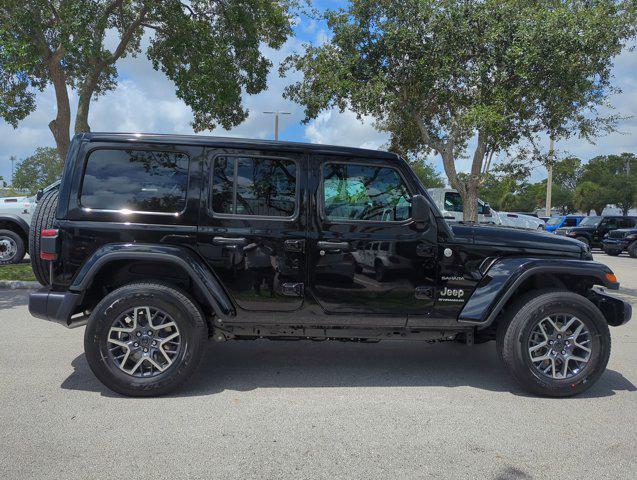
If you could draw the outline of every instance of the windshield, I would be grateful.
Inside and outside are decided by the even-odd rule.
[[[545,223],[549,226],[555,226],[560,224],[562,220],[562,217],[552,217]]]
[[[585,217],[582,221],[579,226],[587,226],[591,227],[596,226],[601,222],[602,217],[596,216],[588,216],[590,217]]]

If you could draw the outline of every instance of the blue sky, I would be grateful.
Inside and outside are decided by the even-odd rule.
[[[327,111],[306,125],[302,124],[303,114],[301,107],[281,97],[283,88],[299,76],[294,73],[283,79],[278,76],[278,65],[288,55],[300,49],[303,42],[321,43],[329,37],[325,23],[301,17],[295,28],[295,35],[277,52],[264,47],[264,52],[275,64],[269,76],[268,90],[258,95],[244,97],[244,102],[250,112],[249,118],[242,124],[229,131],[219,130],[201,133],[253,138],[273,138],[274,118],[262,112],[279,109],[293,113],[281,117],[280,138],[284,140],[345,145],[375,149],[383,147],[387,141],[387,135],[374,129],[372,119],[359,120],[352,112]],[[175,133],[193,133],[191,126],[192,114],[189,108],[175,96],[173,84],[161,73],[154,70],[142,53],[136,58],[124,58],[117,65],[120,80],[117,88],[92,103],[89,122],[93,131],[109,131]],[[597,155],[628,151],[637,153],[637,53],[626,50],[615,60],[614,74],[616,83],[624,92],[611,98],[617,113],[630,118],[620,124],[620,132],[597,139],[595,145],[576,139],[557,144],[561,154],[574,154],[585,160]],[[54,146],[48,123],[55,115],[55,100],[52,89],[48,88],[37,96],[37,110],[21,123],[17,130],[0,120],[0,175],[10,179],[10,156],[14,155],[20,159],[32,153],[37,146]],[[321,0],[312,2],[317,9],[336,8],[346,3],[341,1]],[[547,173],[538,166],[533,175],[534,179],[543,178]],[[437,156],[430,159],[438,170],[442,171],[441,162]],[[467,171],[470,161],[459,161],[459,169]],[[77,103],[75,92],[70,92],[73,111]]]

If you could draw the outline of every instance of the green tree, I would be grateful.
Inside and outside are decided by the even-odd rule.
[[[578,209],[588,214],[592,209],[599,215],[601,214],[603,209],[609,202],[609,190],[596,183],[589,181],[582,181],[577,187],[574,193],[574,203]]]
[[[592,159],[583,167],[581,177],[583,181],[591,182],[596,184],[603,188],[605,192],[604,200],[609,204],[613,204],[619,207],[625,216],[629,209],[637,204],[637,156],[631,153],[623,153],[619,155],[598,156]]]
[[[417,152],[435,152],[440,155],[450,184],[459,191],[463,199],[465,219],[475,221],[478,192],[483,178],[483,164],[497,152],[506,151],[524,139],[535,142],[542,131],[561,138],[576,133],[589,138],[601,130],[614,130],[617,117],[599,118],[596,107],[607,104],[608,95],[613,91],[610,81],[612,60],[635,33],[634,1],[600,0],[407,0],[399,2],[388,0],[352,0],[345,9],[327,12],[326,19],[333,34],[328,41],[318,46],[307,45],[303,52],[289,57],[281,70],[298,69],[305,77],[287,89],[286,95],[304,106],[307,122],[326,108],[352,109],[355,113],[374,117],[378,127],[391,133],[393,144],[400,144],[402,149]],[[468,156],[472,161],[466,183],[458,175],[457,162]]]
[[[89,131],[88,116],[91,101],[117,86],[117,61],[127,55],[134,56],[141,52],[140,42],[144,34],[150,34],[150,45],[146,53],[156,70],[160,70],[175,83],[176,93],[194,112],[194,130],[213,129],[218,123],[227,129],[242,122],[248,115],[242,104],[242,92],[253,94],[264,91],[271,62],[259,49],[262,44],[275,48],[281,47],[291,32],[291,16],[288,1],[236,0],[224,2],[209,0],[0,0],[0,116],[15,127],[36,108],[35,92],[51,84],[56,92],[57,115],[49,124],[61,157],[65,158],[70,141],[71,109],[67,88],[76,89],[78,96],[74,133]],[[107,34],[117,35],[116,47],[111,51],[104,45]]]
[[[47,186],[59,179],[62,173],[63,163],[56,149],[49,147],[38,147],[34,154],[25,158],[18,163],[14,173],[13,187],[18,188],[22,188],[29,189],[33,194],[39,189]]]
[[[445,183],[440,173],[435,168],[435,167],[422,158],[416,158],[414,159],[408,159],[410,166],[425,188],[441,188],[445,187]]]

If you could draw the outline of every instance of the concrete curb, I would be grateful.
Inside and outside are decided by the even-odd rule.
[[[36,289],[42,287],[39,283],[35,281],[30,281],[8,280],[0,280],[0,289],[12,289],[10,290],[18,289]]]

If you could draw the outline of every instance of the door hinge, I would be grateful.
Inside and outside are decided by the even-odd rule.
[[[300,239],[296,239],[294,240],[285,240],[284,243],[284,247],[286,251],[295,252],[299,252],[303,253],[305,249],[305,240]]]
[[[304,283],[283,283],[281,286],[281,291],[283,295],[288,296],[299,297],[303,296],[304,288]]]

